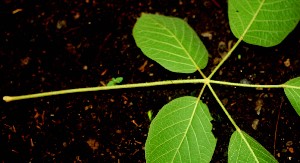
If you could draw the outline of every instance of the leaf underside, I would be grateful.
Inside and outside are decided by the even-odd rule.
[[[292,79],[286,82],[285,85],[296,86],[295,88],[284,88],[284,90],[285,94],[293,107],[299,116],[300,116],[300,77],[298,77],[293,79]]]
[[[160,15],[148,14],[143,13],[136,23],[133,29],[133,36],[137,45],[142,51],[146,56],[152,59],[168,70],[173,72],[182,73],[192,73],[198,70],[205,68],[207,64],[208,60],[208,52],[195,31],[184,21],[178,18],[165,16]]]
[[[238,132],[239,131],[235,131],[232,135],[230,139],[229,147],[228,152],[228,161],[229,163],[234,162],[234,163],[239,162],[243,162],[248,163],[252,162],[267,163],[274,163],[278,161],[261,145],[254,139],[246,133],[242,131]],[[247,142],[247,144],[244,140],[243,141],[242,135],[244,136]],[[246,145],[249,144],[250,148]],[[252,150],[253,152],[250,151]]]
[[[228,0],[228,6],[229,22],[231,30],[235,36],[235,37],[240,38],[245,31],[246,33],[243,39],[246,43],[267,47],[274,46],[282,42],[285,37],[295,28],[298,23],[300,19],[300,1],[298,0],[238,0]],[[246,31],[248,25],[251,25],[248,31]]]
[[[145,147],[146,161],[150,162],[208,162],[211,160],[216,144],[216,140],[211,132],[212,128],[211,122],[212,118],[206,105],[194,97],[188,96],[184,96],[171,101],[162,108],[151,123]]]

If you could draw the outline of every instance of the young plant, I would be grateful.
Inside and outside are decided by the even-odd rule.
[[[178,18],[143,13],[135,25],[133,31],[133,35],[137,45],[145,55],[157,62],[167,70],[178,73],[193,73],[198,70],[203,79],[172,80],[148,83],[115,85],[123,80],[117,78],[110,84],[104,87],[82,88],[11,97],[11,96],[2,97],[5,101],[9,101],[71,93],[104,90],[152,86],[173,84],[194,83],[204,83],[197,97],[186,96],[175,99],[163,106],[151,123],[145,147],[147,162],[209,162],[211,159],[216,146],[217,141],[212,132],[212,119],[207,106],[200,99],[207,86],[234,127],[235,131],[231,136],[228,149],[228,162],[277,162],[273,156],[253,138],[239,128],[216,94],[211,84],[217,84],[241,87],[264,88],[283,88],[286,96],[299,116],[300,114],[300,77],[295,78],[279,85],[259,85],[236,83],[212,80],[213,76],[232,53],[242,40],[247,43],[265,47],[273,46],[278,44],[293,30],[300,20],[300,1],[296,0],[284,1],[285,0],[273,1],[250,1],[228,0],[228,10],[230,27],[233,33],[238,39],[236,43],[212,72],[208,77],[202,71],[206,66],[208,62],[208,52],[195,31],[184,21]],[[149,118],[152,119],[152,112]]]

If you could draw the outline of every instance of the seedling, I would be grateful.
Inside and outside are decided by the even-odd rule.
[[[203,87],[197,97],[189,96],[180,97],[173,100],[164,106],[152,121],[150,127],[145,147],[147,162],[209,162],[211,159],[216,146],[217,141],[212,132],[211,116],[208,107],[200,99],[206,87],[211,91],[216,101],[224,112],[236,130],[231,136],[228,149],[228,162],[278,162],[267,150],[254,139],[239,128],[218,97],[213,89],[212,84],[218,84],[239,87],[260,88],[283,88],[288,99],[299,116],[300,114],[300,77],[291,79],[285,83],[278,85],[257,85],[246,83],[237,83],[213,80],[211,79],[236,48],[242,40],[250,44],[266,47],[270,47],[278,44],[293,30],[300,20],[300,14],[299,10],[300,4],[300,0],[280,1],[250,1],[228,0],[228,9],[229,21],[232,32],[239,39],[236,43],[216,67],[208,77],[202,71],[206,66],[208,62],[208,52],[196,33],[186,22],[178,18],[143,13],[135,25],[133,31],[133,35],[137,45],[145,55],[155,61],[168,70],[177,73],[193,73],[197,70],[203,79],[173,80],[145,83],[118,85],[114,85],[120,82],[118,79],[113,79],[113,84],[104,87],[82,88],[11,97],[6,96],[2,99],[9,101],[71,93],[93,91],[154,86],[161,85],[192,83],[202,83]],[[151,110],[148,114],[150,120],[153,118]]]
[[[113,78],[108,82],[107,86],[110,86],[119,84],[123,81],[123,77],[116,77],[118,78]]]
[[[149,120],[152,121],[153,117],[153,111],[151,110],[150,109],[147,113]]]

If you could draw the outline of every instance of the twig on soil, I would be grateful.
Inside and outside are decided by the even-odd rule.
[[[273,151],[274,149],[273,154],[275,158],[276,156],[276,145],[277,137],[278,125],[280,116],[280,112],[282,107],[283,101],[284,103],[284,99],[282,96],[281,101],[281,103],[278,111],[278,115],[275,128],[274,136],[274,140],[273,149],[274,147]]]
[[[221,8],[220,4],[215,0],[212,0],[212,1],[214,4],[215,5],[220,8]]]

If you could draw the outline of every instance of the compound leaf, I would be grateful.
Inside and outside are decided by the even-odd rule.
[[[198,70],[205,68],[207,64],[208,60],[208,53],[205,47],[196,33],[184,20],[178,18],[165,16],[160,15],[148,14],[143,13],[136,23],[133,29],[133,36],[137,45],[142,51],[146,56],[152,59],[157,62],[169,71],[181,73],[192,73]]]
[[[234,132],[231,137],[230,140],[228,152],[228,161],[229,163],[234,162],[234,163],[239,162],[253,162],[266,163],[270,163],[277,162],[277,160],[262,146],[254,139],[246,133],[240,130],[239,132],[237,131]]]
[[[261,46],[268,47],[273,46],[278,44],[295,28],[298,23],[300,19],[300,0],[228,0],[228,6],[229,22],[231,30],[236,37],[239,38],[245,34],[243,40],[248,43]]]
[[[298,77],[293,79],[292,79],[286,82],[285,85],[289,86],[288,87],[284,87],[284,90],[285,94],[293,107],[299,116],[300,116],[300,77]]]
[[[189,96],[185,96],[176,99],[170,102],[163,107],[151,123],[145,147],[146,161],[151,162],[210,162],[216,145],[216,140],[212,133],[212,126],[211,122],[212,118],[206,105],[202,101],[198,101],[197,98]]]

